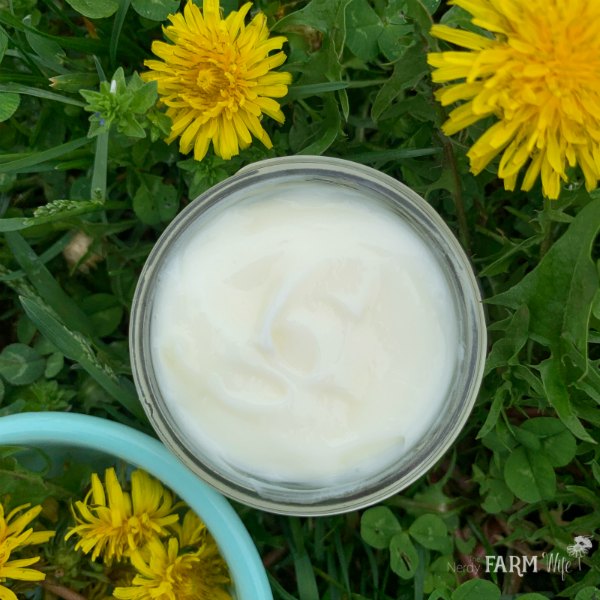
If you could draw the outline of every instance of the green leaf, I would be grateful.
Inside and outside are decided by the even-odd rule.
[[[415,41],[416,38],[414,24],[407,22],[405,6],[399,6],[398,2],[390,1],[387,5],[383,17],[383,29],[377,41],[380,49],[387,60],[391,62],[398,60]]]
[[[573,485],[566,485],[565,490],[575,495],[581,501],[585,504],[587,504],[593,508],[596,513],[600,510],[600,498],[597,493],[596,489],[589,489],[588,487]]]
[[[29,15],[22,21],[29,27],[25,32],[25,36],[30,46],[37,56],[41,58],[49,67],[61,70],[61,66],[65,53],[61,46],[54,40],[52,40],[38,34],[32,26],[31,19]]]
[[[48,379],[56,377],[64,367],[64,355],[59,352],[54,352],[47,358],[44,372],[44,376]]]
[[[529,310],[527,306],[523,305],[516,310],[506,328],[503,336],[495,342],[487,358],[484,375],[486,375],[495,369],[519,363],[517,357],[521,350],[525,345],[528,339],[529,315]]]
[[[151,175],[145,175],[142,179],[142,184],[136,193],[133,199],[133,209],[137,216],[144,224],[153,226],[165,222],[170,221],[176,214],[179,206],[179,202],[176,189],[171,185],[164,184],[161,177]]]
[[[136,138],[144,138],[146,134],[142,126],[133,114],[128,114],[120,119],[117,128],[119,132],[129,137]]]
[[[321,128],[318,134],[318,138],[310,144],[298,152],[298,154],[307,155],[322,155],[331,145],[335,141],[340,130],[341,120],[337,103],[333,97],[327,96],[324,102],[324,117],[321,122]]]
[[[499,600],[501,595],[500,589],[493,582],[482,579],[473,579],[462,584],[452,593],[451,600]]]
[[[600,465],[595,461],[591,462],[592,473],[597,483],[600,484]]]
[[[556,411],[558,416],[568,429],[579,439],[595,444],[597,443],[587,432],[573,409],[567,384],[565,380],[564,369],[562,362],[554,357],[552,357],[538,365],[547,399]]]
[[[517,309],[524,304],[528,306],[530,314],[530,336],[541,343],[559,349],[562,345],[561,337],[565,335],[576,344],[577,348],[587,357],[588,326],[594,298],[600,286],[595,264],[591,257],[592,245],[600,230],[600,199],[596,199],[582,209],[561,238],[555,242],[535,269],[509,290],[492,298],[489,302]]]
[[[392,73],[388,80],[380,89],[373,103],[371,111],[371,115],[374,120],[378,121],[381,115],[403,91],[403,87],[402,82],[404,79],[403,67],[396,64]]]
[[[600,320],[600,289],[596,294],[595,299],[593,303],[592,311],[595,318]],[[598,268],[599,276],[600,278],[600,260],[598,263]]]
[[[1,63],[3,59],[8,46],[8,41],[9,41],[8,37],[2,28],[0,28],[0,63]]]
[[[512,431],[516,440],[523,446],[528,449],[536,452],[541,450],[541,443],[539,437],[535,434],[521,428],[517,428]]]
[[[18,398],[6,406],[0,409],[0,417],[9,415],[14,414],[18,414],[22,412],[25,412],[27,408],[25,399]],[[5,488],[0,488],[1,489]]]
[[[429,596],[427,600],[451,600],[451,591],[444,587],[445,588],[438,588],[433,591]]]
[[[360,530],[361,536],[366,543],[375,548],[380,549],[387,548],[393,536],[402,530],[397,518],[390,509],[384,506],[377,506],[366,510],[363,514],[361,518]]]
[[[225,17],[230,13],[235,10],[239,8],[239,0],[220,0],[220,5],[222,10]]]
[[[108,17],[112,15],[118,10],[119,4],[117,0],[67,0],[68,4],[75,10],[84,16],[93,19]]]
[[[2,494],[9,494],[15,498],[24,499],[28,502],[35,503],[40,503],[49,496],[54,494],[55,490],[50,487],[41,474],[23,468],[15,458],[10,456],[6,457],[0,456],[0,490],[2,490]]]
[[[421,0],[402,0],[404,4],[406,15],[417,24],[421,30],[421,32],[424,36],[429,37],[429,31],[433,23],[431,15],[425,4],[430,2],[427,0],[424,2]],[[390,4],[394,4],[393,0]]]
[[[132,0],[131,4],[135,11],[141,16],[150,20],[157,21],[162,21],[167,19],[168,15],[178,12],[180,4],[179,0]]]
[[[94,352],[88,340],[81,334],[66,327],[57,317],[50,308],[38,299],[20,296],[20,301],[26,313],[45,337],[52,341],[57,348],[67,357],[76,362],[107,392],[143,423],[147,422],[146,417],[131,382],[117,377],[110,367],[100,361]]]
[[[157,85],[155,81],[151,81],[142,84],[133,94],[130,106],[130,110],[138,114],[144,114],[155,104],[158,97],[157,89]],[[134,76],[140,77],[136,73]]]
[[[477,439],[483,438],[493,430],[501,413],[506,401],[510,398],[511,382],[505,381],[495,392],[488,414],[484,423],[477,435]]]
[[[79,93],[87,102],[93,109],[95,104],[103,99],[103,94],[95,90],[81,89]]]
[[[504,475],[507,486],[519,499],[530,503],[552,499],[556,491],[556,476],[551,463],[547,457],[540,452],[530,451],[520,446],[508,456],[505,464]]]
[[[45,362],[42,356],[32,348],[24,344],[18,343],[14,343],[5,347],[0,354],[0,375],[8,382],[13,385],[26,385],[32,383],[44,374]]]
[[[411,579],[415,576],[419,563],[419,558],[418,553],[407,533],[403,532],[394,535],[391,540],[389,545],[390,555],[390,564],[391,570],[403,579]]]
[[[296,26],[308,26],[317,30],[326,35],[333,45],[334,52],[340,57],[342,53],[346,36],[346,8],[351,0],[311,0],[309,4],[302,9],[291,13],[280,20],[275,26],[275,30],[280,31],[285,31]]]
[[[521,429],[535,434],[541,441],[541,449],[551,463],[553,467],[562,467],[567,465],[574,459],[577,447],[575,438],[572,434],[559,419],[548,417],[536,417],[526,421],[521,425]]]
[[[456,545],[456,549],[462,554],[471,554],[476,546],[477,544],[477,539],[474,537],[470,537],[466,539],[462,539],[461,537],[456,537],[454,541]]]
[[[337,91],[337,96],[341,110],[341,114],[345,124],[348,120],[350,112],[350,103],[347,90],[346,89]]]
[[[427,65],[423,51],[420,46],[414,45],[403,54],[399,61],[395,64],[393,73],[390,78],[381,88],[374,101],[371,113],[372,118],[377,121],[381,116],[389,107],[393,101],[407,89],[416,87],[423,77],[427,74],[428,70]]]
[[[569,360],[581,374],[573,384],[578,389],[584,392],[597,403],[600,404],[600,370],[597,363],[585,358],[570,340],[564,340],[566,347],[566,355]]]
[[[441,0],[421,0],[422,5],[425,7],[428,12],[432,15],[436,12],[440,5],[441,4]]]
[[[391,62],[396,61],[403,56],[414,39],[414,28],[412,24],[404,23],[395,24],[393,23],[386,23],[378,39],[378,45],[385,58]]]
[[[20,104],[20,97],[17,93],[4,92],[0,92],[0,122],[7,121],[15,113],[18,108]]]
[[[481,506],[487,513],[494,514],[508,510],[513,505],[514,496],[504,481],[497,479],[491,479],[486,482],[487,494]]]
[[[408,531],[413,538],[426,548],[443,552],[450,552],[452,548],[452,543],[449,537],[447,528],[445,523],[438,515],[432,514],[425,514],[420,516],[413,522]]]
[[[102,293],[86,296],[82,302],[82,308],[89,317],[94,327],[94,333],[99,337],[103,337],[111,334],[117,329],[123,316],[123,308],[116,297],[110,294]]]
[[[20,343],[27,345],[32,341],[37,331],[35,327],[32,322],[28,319],[26,315],[22,314],[19,318],[17,325],[17,338]]]
[[[351,0],[346,9],[347,29],[346,46],[359,58],[366,61],[371,61],[377,57],[379,50],[378,39],[383,30],[383,24],[380,18],[366,0]]]
[[[580,590],[575,596],[575,600],[600,600],[600,589],[596,587],[589,586]],[[518,599],[521,600],[521,598]]]

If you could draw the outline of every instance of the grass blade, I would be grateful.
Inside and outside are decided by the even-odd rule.
[[[293,85],[288,88],[288,94],[283,100],[284,102],[296,100],[313,96],[319,95],[323,93],[332,92],[339,90],[345,89],[349,87],[349,82],[338,81],[336,82],[330,82],[313,84],[299,85]]]
[[[346,159],[368,164],[379,162],[386,162],[410,158],[414,158],[442,153],[442,148],[431,147],[431,148],[414,149],[406,148],[358,153],[346,155]]]
[[[94,352],[88,340],[81,333],[68,329],[59,319],[52,309],[37,298],[20,296],[19,299],[27,315],[43,335],[54,343],[61,352],[70,359],[78,363],[99,385],[142,423],[146,422],[145,415],[131,382],[119,377],[105,364],[100,361]]]
[[[0,10],[0,23],[12,28],[23,33],[27,31],[49,40],[55,41],[64,48],[86,53],[106,53],[106,45],[100,40],[96,40],[88,38],[81,38],[62,36],[55,36],[28,26],[19,19],[8,12],[4,10]]]
[[[269,581],[271,586],[275,592],[276,596],[282,600],[298,600],[296,597],[286,591],[282,586],[273,576],[269,574]]]
[[[335,530],[334,535],[334,540],[336,552],[341,572],[342,580],[346,591],[349,596],[351,593],[351,589],[349,571],[349,565],[352,559],[352,545],[349,544],[345,547],[340,534],[340,530]],[[348,549],[349,550],[348,557],[346,554]]]
[[[82,137],[49,149],[43,151],[32,153],[28,153],[22,158],[5,163],[0,164],[0,174],[5,173],[16,173],[20,171],[63,156],[89,143],[90,139],[86,137]]]
[[[24,73],[0,72],[0,82],[4,82],[13,83],[17,82],[26,83],[37,83],[44,84],[48,81],[45,77],[29,74]]]
[[[0,84],[0,92],[11,92],[28,95],[45,99],[56,101],[75,106],[82,107],[86,105],[82,102],[57,93],[29,86],[21,85],[16,83]]]
[[[120,3],[119,8],[115,16],[114,24],[112,30],[111,38],[109,48],[109,56],[113,67],[116,63],[116,56],[121,33],[125,20],[131,1],[132,0],[121,0]]]
[[[106,209],[107,207],[97,202],[89,201],[79,201],[65,206],[63,210],[58,210],[49,214],[45,214],[31,217],[22,217],[0,218],[0,233],[13,232],[23,230],[32,227],[56,222]],[[123,208],[120,204],[118,208]]]
[[[43,264],[45,264],[60,254],[70,242],[73,236],[73,232],[69,231],[60,238],[38,257],[38,260]],[[0,281],[7,281],[16,280],[27,276],[25,272],[21,270],[9,272],[8,274],[0,274]]]
[[[67,295],[50,272],[43,264],[37,255],[21,235],[15,232],[10,232],[5,234],[7,242],[16,260],[40,295],[66,324],[69,328],[89,335],[93,335],[93,328],[89,319],[71,297]]]
[[[313,567],[309,556],[306,550],[304,542],[304,533],[301,522],[298,518],[291,518],[289,524],[291,529],[292,539],[291,547],[298,591],[300,600],[319,600],[319,592]]]

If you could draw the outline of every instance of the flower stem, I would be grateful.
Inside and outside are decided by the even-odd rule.
[[[540,246],[540,260],[543,258],[550,248],[552,244],[553,231],[552,222],[550,215],[552,211],[552,201],[547,198],[544,198],[544,218],[542,225],[544,236]]]
[[[462,190],[462,183],[453,147],[451,142],[446,136],[442,136],[442,141],[446,163],[450,169],[453,184],[452,195],[455,207],[458,222],[459,238],[465,250],[470,253],[471,247],[471,243]]]
[[[75,591],[62,585],[48,581],[43,581],[40,585],[45,589],[55,595],[64,600],[86,600],[88,599]]]
[[[108,150],[109,135],[107,131],[98,135],[96,141],[95,152],[90,195],[91,199],[97,201],[102,202],[106,201],[107,176]]]

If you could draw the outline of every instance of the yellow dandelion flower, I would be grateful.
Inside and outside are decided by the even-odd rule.
[[[285,119],[279,104],[275,99],[287,95],[287,86],[292,80],[288,72],[271,72],[285,62],[287,56],[280,50],[286,40],[282,35],[270,38],[265,15],[259,12],[247,26],[244,22],[252,3],[245,3],[239,11],[232,11],[224,20],[220,15],[219,0],[204,0],[202,11],[189,0],[183,12],[168,16],[171,24],[164,28],[165,35],[172,43],[156,41],[152,44],[152,52],[162,60],[146,60],[145,65],[151,70],[141,75],[145,81],[157,81],[158,92],[173,123],[167,143],[181,136],[179,144],[181,153],[188,154],[193,148],[195,160],[200,160],[205,156],[211,141],[216,155],[228,160],[252,143],[252,135],[268,148],[273,146],[261,123],[263,113],[281,124]]]
[[[146,548],[147,560],[143,558],[143,553],[135,552],[131,557],[132,565],[138,570],[130,587],[117,587],[112,594],[119,600],[233,600],[227,589],[231,582],[224,562],[213,539],[208,535],[203,544],[196,551],[179,554],[179,541],[175,538],[169,538],[166,546],[157,538],[152,539]]]
[[[17,596],[9,589],[1,584],[9,579],[27,581],[41,581],[45,579],[45,574],[38,570],[29,567],[39,561],[39,557],[34,557],[10,560],[12,551],[27,546],[45,543],[54,535],[54,531],[34,531],[32,527],[25,529],[41,512],[41,505],[30,508],[28,504],[17,507],[6,515],[3,506],[0,502],[0,600],[17,600]]]
[[[184,516],[182,521],[171,525],[170,529],[176,534],[180,548],[199,546],[203,544],[207,539],[208,533],[206,526],[192,510],[188,510]]]
[[[170,492],[144,471],[136,470],[131,474],[131,493],[124,492],[118,480],[114,468],[108,468],[105,473],[105,482],[103,486],[98,475],[94,473],[91,477],[91,488],[83,501],[77,501],[73,510],[76,525],[70,528],[65,539],[75,535],[79,537],[75,548],[80,549],[86,554],[92,552],[92,560],[101,555],[106,564],[127,556],[134,550],[142,548],[155,536],[164,536],[168,534],[166,527],[178,521],[178,515],[174,512],[177,507]]]
[[[496,121],[475,143],[468,152],[472,171],[477,175],[501,152],[498,173],[509,191],[515,188],[520,171],[527,166],[521,188],[529,191],[540,175],[544,195],[551,199],[558,198],[562,181],[567,181],[567,167],[580,166],[588,190],[595,189],[600,178],[600,2],[587,0],[453,0],[453,4],[469,11],[473,24],[490,32],[490,37],[441,25],[434,25],[431,34],[466,50],[430,53],[429,62],[435,69],[432,75],[434,83],[456,82],[439,90],[436,95],[444,106],[460,101],[464,102],[452,111],[443,127],[445,134],[451,135],[486,117],[493,117]]]

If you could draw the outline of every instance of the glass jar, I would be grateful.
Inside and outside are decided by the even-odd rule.
[[[297,156],[272,159],[252,164],[207,191],[183,210],[165,230],[150,254],[139,279],[132,307],[130,338],[133,373],[137,389],[149,419],[162,441],[196,474],[226,496],[253,507],[277,513],[295,515],[323,515],[341,513],[374,504],[407,487],[434,465],[452,444],[464,425],[475,401],[482,377],[486,347],[486,329],[479,288],[468,260],[455,237],[437,213],[417,194],[396,180],[371,168],[345,160],[315,156]],[[191,237],[217,219],[227,219],[237,206],[259,201],[275,191],[284,198],[308,183],[325,196],[350,195],[364,197],[364,201],[385,207],[390,219],[401,221],[427,248],[442,276],[452,305],[450,313],[457,334],[449,383],[434,417],[416,441],[373,470],[357,470],[341,477],[313,482],[288,476],[271,476],[257,465],[255,470],[239,464],[227,464],[189,428],[189,418],[173,408],[175,402],[157,376],[157,355],[153,348],[153,320],[158,310],[156,300],[166,265]],[[199,379],[213,377],[213,373],[199,365]],[[252,443],[259,445],[270,443],[257,433]],[[383,411],[380,417],[383,428],[388,417]],[[221,439],[222,450],[226,451],[227,439]],[[250,426],[245,434],[252,438],[253,432]],[[275,447],[264,451],[279,452]],[[202,281],[202,271],[196,275]]]

